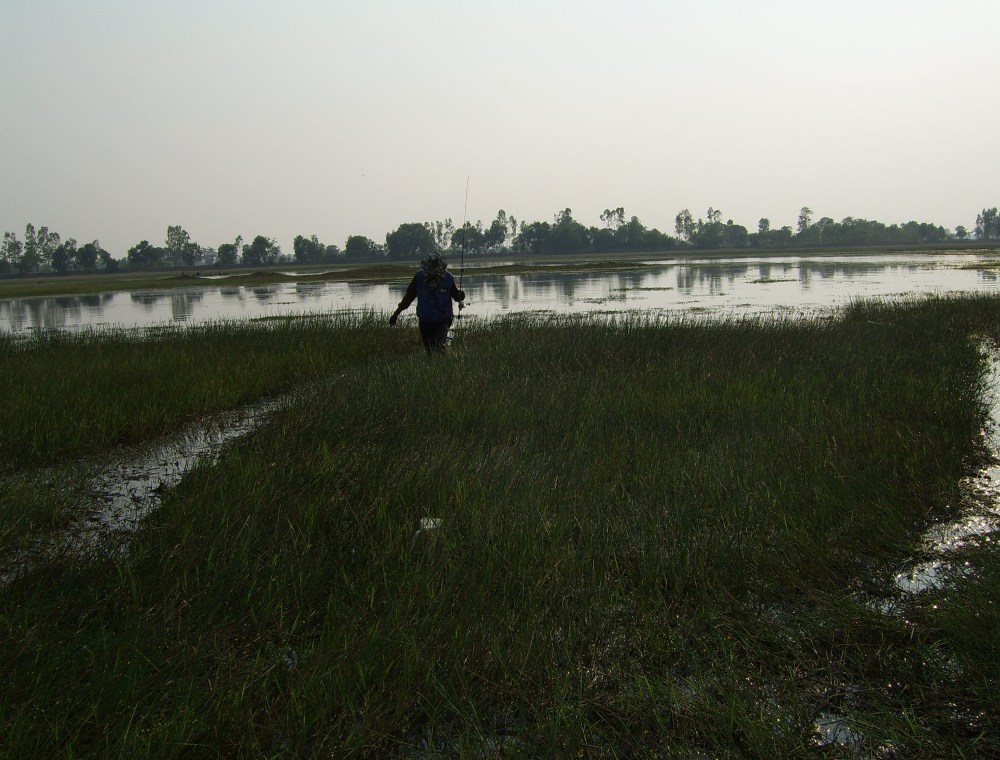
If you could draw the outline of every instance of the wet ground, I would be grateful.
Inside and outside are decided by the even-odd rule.
[[[76,509],[77,516],[66,529],[25,550],[5,563],[0,578],[5,583],[10,582],[32,567],[32,558],[39,555],[65,557],[114,552],[126,546],[129,537],[139,528],[146,517],[161,505],[163,494],[178,484],[197,465],[215,462],[227,446],[260,428],[274,412],[290,403],[291,395],[254,403],[192,423],[176,433],[140,447],[117,451],[109,461],[97,466],[96,473],[85,488],[86,498]]]
[[[893,574],[891,587],[894,592],[887,598],[864,600],[881,614],[905,617],[909,606],[922,594],[946,588],[950,579],[972,571],[969,563],[963,559],[963,549],[979,541],[989,541],[1000,532],[1000,466],[990,466],[963,481],[964,498],[961,513],[955,520],[932,525],[919,542],[913,561]],[[848,751],[851,756],[867,758],[893,757],[894,747],[877,747],[841,713],[831,709],[823,709],[815,718],[814,744],[818,747],[834,747]],[[984,345],[990,364],[990,374],[987,389],[991,420],[985,433],[994,456],[1000,457],[1000,345]],[[957,662],[950,662],[949,667],[960,678],[960,667]],[[851,693],[853,687],[841,685],[844,693]]]

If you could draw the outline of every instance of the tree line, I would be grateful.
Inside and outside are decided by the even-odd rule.
[[[27,224],[22,242],[14,232],[5,232],[0,253],[0,274],[14,273],[137,270],[167,267],[262,265],[294,262],[303,264],[382,260],[409,260],[435,250],[462,251],[471,256],[506,254],[552,254],[668,251],[678,249],[778,249],[787,247],[913,245],[973,240],[986,241],[1000,240],[1000,214],[997,207],[982,210],[972,231],[961,225],[952,232],[938,225],[913,221],[889,225],[876,221],[847,217],[838,222],[826,216],[814,221],[812,208],[802,207],[795,226],[772,227],[769,219],[761,217],[754,232],[723,217],[721,210],[711,207],[698,219],[686,208],[675,215],[673,236],[643,224],[635,215],[628,217],[622,206],[600,213],[601,226],[587,226],[574,219],[569,207],[555,214],[552,221],[523,222],[501,209],[490,222],[467,222],[457,228],[452,220],[404,223],[388,234],[383,245],[363,235],[348,236],[344,248],[321,242],[316,235],[295,237],[292,255],[284,254],[275,240],[258,234],[246,244],[241,236],[212,248],[200,245],[179,225],[168,226],[162,246],[143,240],[130,248],[122,259],[116,259],[95,240],[81,245],[73,238],[62,239],[57,232]]]
[[[5,232],[0,250],[0,273],[16,272],[27,273],[49,270],[56,271],[67,271],[71,269],[94,271],[99,268],[105,271],[117,271],[118,263],[96,240],[80,245],[74,237],[62,240],[60,235],[44,226],[37,229],[30,223],[26,225],[24,241],[19,240],[14,232]]]

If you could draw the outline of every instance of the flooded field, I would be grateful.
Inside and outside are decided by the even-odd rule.
[[[975,255],[903,254],[868,256],[780,257],[642,262],[633,269],[610,272],[575,272],[543,271],[506,275],[482,275],[469,268],[462,283],[468,294],[469,313],[484,318],[504,313],[536,311],[569,314],[624,312],[734,314],[814,314],[865,297],[896,298],[909,295],[996,291],[999,282],[994,272],[974,267],[982,260]],[[23,333],[44,329],[71,329],[106,326],[145,327],[167,324],[185,324],[355,310],[392,310],[403,295],[407,282],[295,282],[245,287],[236,276],[193,287],[73,296],[0,300],[0,331]]]

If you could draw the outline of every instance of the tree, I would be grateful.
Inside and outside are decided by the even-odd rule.
[[[50,232],[47,227],[43,226],[36,232],[36,247],[39,263],[39,268],[51,266],[52,255],[56,248],[61,244],[60,235],[54,232]]]
[[[501,209],[498,211],[497,216],[492,222],[489,228],[485,233],[485,238],[484,242],[486,247],[492,250],[502,249],[506,242],[508,234],[508,217],[505,211]]]
[[[984,209],[977,217],[976,221],[975,234],[978,239],[983,240],[1000,239],[1000,214],[997,207],[990,209]]]
[[[101,248],[98,252],[98,258],[101,268],[106,272],[113,273],[118,271],[118,261],[113,258],[109,252]]]
[[[749,232],[744,226],[735,224],[731,219],[724,226],[724,246],[730,248],[741,248],[749,245]]]
[[[236,264],[238,258],[239,250],[237,245],[233,243],[224,243],[219,245],[217,252],[218,255],[217,262],[219,266],[232,266]]]
[[[370,239],[364,236],[355,235],[348,238],[345,244],[345,257],[351,260],[355,260],[373,258],[379,256],[381,252],[378,245]]]
[[[703,222],[700,218],[692,237],[691,242],[695,247],[705,249],[712,249],[724,247],[725,235],[724,225],[720,222]]]
[[[168,226],[165,243],[165,248],[173,265],[177,265],[185,261],[185,256],[191,242],[189,234],[179,225]]]
[[[85,271],[93,271],[96,267],[99,256],[103,250],[97,240],[91,242],[79,247],[76,252],[76,260],[79,267]]]
[[[36,230],[32,224],[28,223],[26,226],[23,252],[20,258],[18,266],[18,270],[21,274],[37,271],[41,261],[38,250]]]
[[[190,239],[190,234],[178,225],[167,227],[166,248],[169,253],[169,258],[174,265],[181,264],[188,266],[195,266],[203,259],[204,252],[201,246]]]
[[[605,224],[609,228],[616,231],[625,224],[625,212],[623,207],[619,207],[615,209],[606,209],[600,214],[600,218]]]
[[[770,230],[770,220],[767,218],[761,218],[758,222],[758,234],[762,236],[766,236]]]
[[[452,245],[452,239],[455,229],[454,224],[451,218],[446,218],[444,222],[444,227],[440,244],[442,248],[450,248]]]
[[[616,230],[616,237],[619,248],[623,250],[640,250],[646,246],[646,237],[647,231],[645,227],[636,216],[632,216],[629,222],[624,224],[619,224]]]
[[[277,263],[280,259],[281,255],[281,250],[275,240],[259,235],[248,245],[244,245],[242,252],[243,262],[247,264],[256,265],[265,265]]]
[[[29,223],[25,230],[25,239],[23,245],[17,242],[12,233],[5,233],[5,260],[8,266],[21,273],[35,272],[46,267],[51,266],[52,254],[60,246],[60,236],[56,233],[43,226],[36,231],[35,227]],[[8,235],[10,238],[9,249],[7,245]]]
[[[963,241],[968,239],[970,235],[966,227],[962,225],[960,225],[955,228],[955,234],[958,239]]]
[[[797,226],[798,232],[799,234],[803,234],[810,226],[813,212],[809,207],[802,207],[799,214]]]
[[[316,235],[313,235],[307,239],[300,235],[293,240],[293,249],[295,261],[301,263],[316,263],[320,262],[324,259],[326,252],[326,246],[321,243]]]
[[[206,252],[200,245],[192,241],[185,246],[181,254],[181,261],[187,266],[195,266],[204,260]]]
[[[591,250],[595,252],[602,253],[616,250],[617,246],[616,233],[609,227],[604,227],[600,228],[594,227],[590,229]]]
[[[240,234],[233,243],[224,243],[219,245],[217,251],[217,263],[221,266],[232,266],[236,264],[242,247],[243,239]]]
[[[530,253],[540,253],[547,252],[551,233],[552,226],[547,222],[540,222],[526,223],[522,222],[520,232],[518,236],[515,240],[515,246],[520,250],[526,251]]]
[[[3,240],[2,248],[0,248],[0,271],[4,272],[19,271],[21,258],[23,254],[23,246],[22,242],[18,240],[15,233],[11,232],[5,232]]]
[[[694,236],[695,226],[691,212],[685,208],[675,216],[675,231],[678,237],[687,242],[691,242]]]
[[[130,267],[137,269],[143,269],[161,265],[166,254],[165,249],[152,246],[147,240],[143,240],[131,248],[127,253],[127,261]]]
[[[435,242],[432,233],[425,225],[418,223],[404,223],[386,236],[386,251],[389,259],[398,260],[414,258],[420,259],[436,250]]]
[[[816,223],[811,226],[812,237],[815,242],[831,244],[837,242],[838,233],[836,222],[831,217],[821,217]]]
[[[555,216],[556,223],[551,229],[548,242],[548,253],[574,253],[586,251],[590,245],[588,230],[581,224],[573,219],[571,209],[567,208]]]
[[[554,215],[554,223],[557,225],[573,222],[572,211],[570,208],[566,208]]]
[[[466,222],[465,226],[454,231],[452,235],[452,248],[463,250],[468,253],[479,253],[483,249],[486,237],[481,228],[481,223],[475,226],[468,222]]]
[[[644,237],[645,241],[644,246],[644,250],[661,251],[672,250],[675,246],[676,241],[667,234],[655,228],[646,231]]]
[[[772,230],[770,234],[770,241],[773,246],[787,246],[791,244],[794,234],[794,232],[790,225],[784,225],[779,230],[775,231]]]
[[[53,270],[59,273],[65,273],[76,260],[76,240],[72,238],[68,238],[53,251],[51,255],[51,263]]]

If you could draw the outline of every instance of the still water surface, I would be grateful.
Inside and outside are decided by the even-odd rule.
[[[967,267],[983,260],[972,254],[905,254],[870,256],[779,257],[646,262],[627,271],[607,272],[538,271],[526,274],[480,275],[467,269],[463,285],[468,294],[469,314],[482,317],[529,311],[565,314],[640,312],[662,314],[686,312],[719,316],[770,314],[810,315],[835,309],[860,298],[900,298],[910,295],[996,291],[1000,285],[996,273]],[[244,287],[235,276],[192,287],[73,296],[0,300],[0,331],[23,333],[46,329],[77,329],[87,327],[146,327],[168,324],[184,324],[354,310],[391,311],[401,299],[407,282],[294,282]]]

